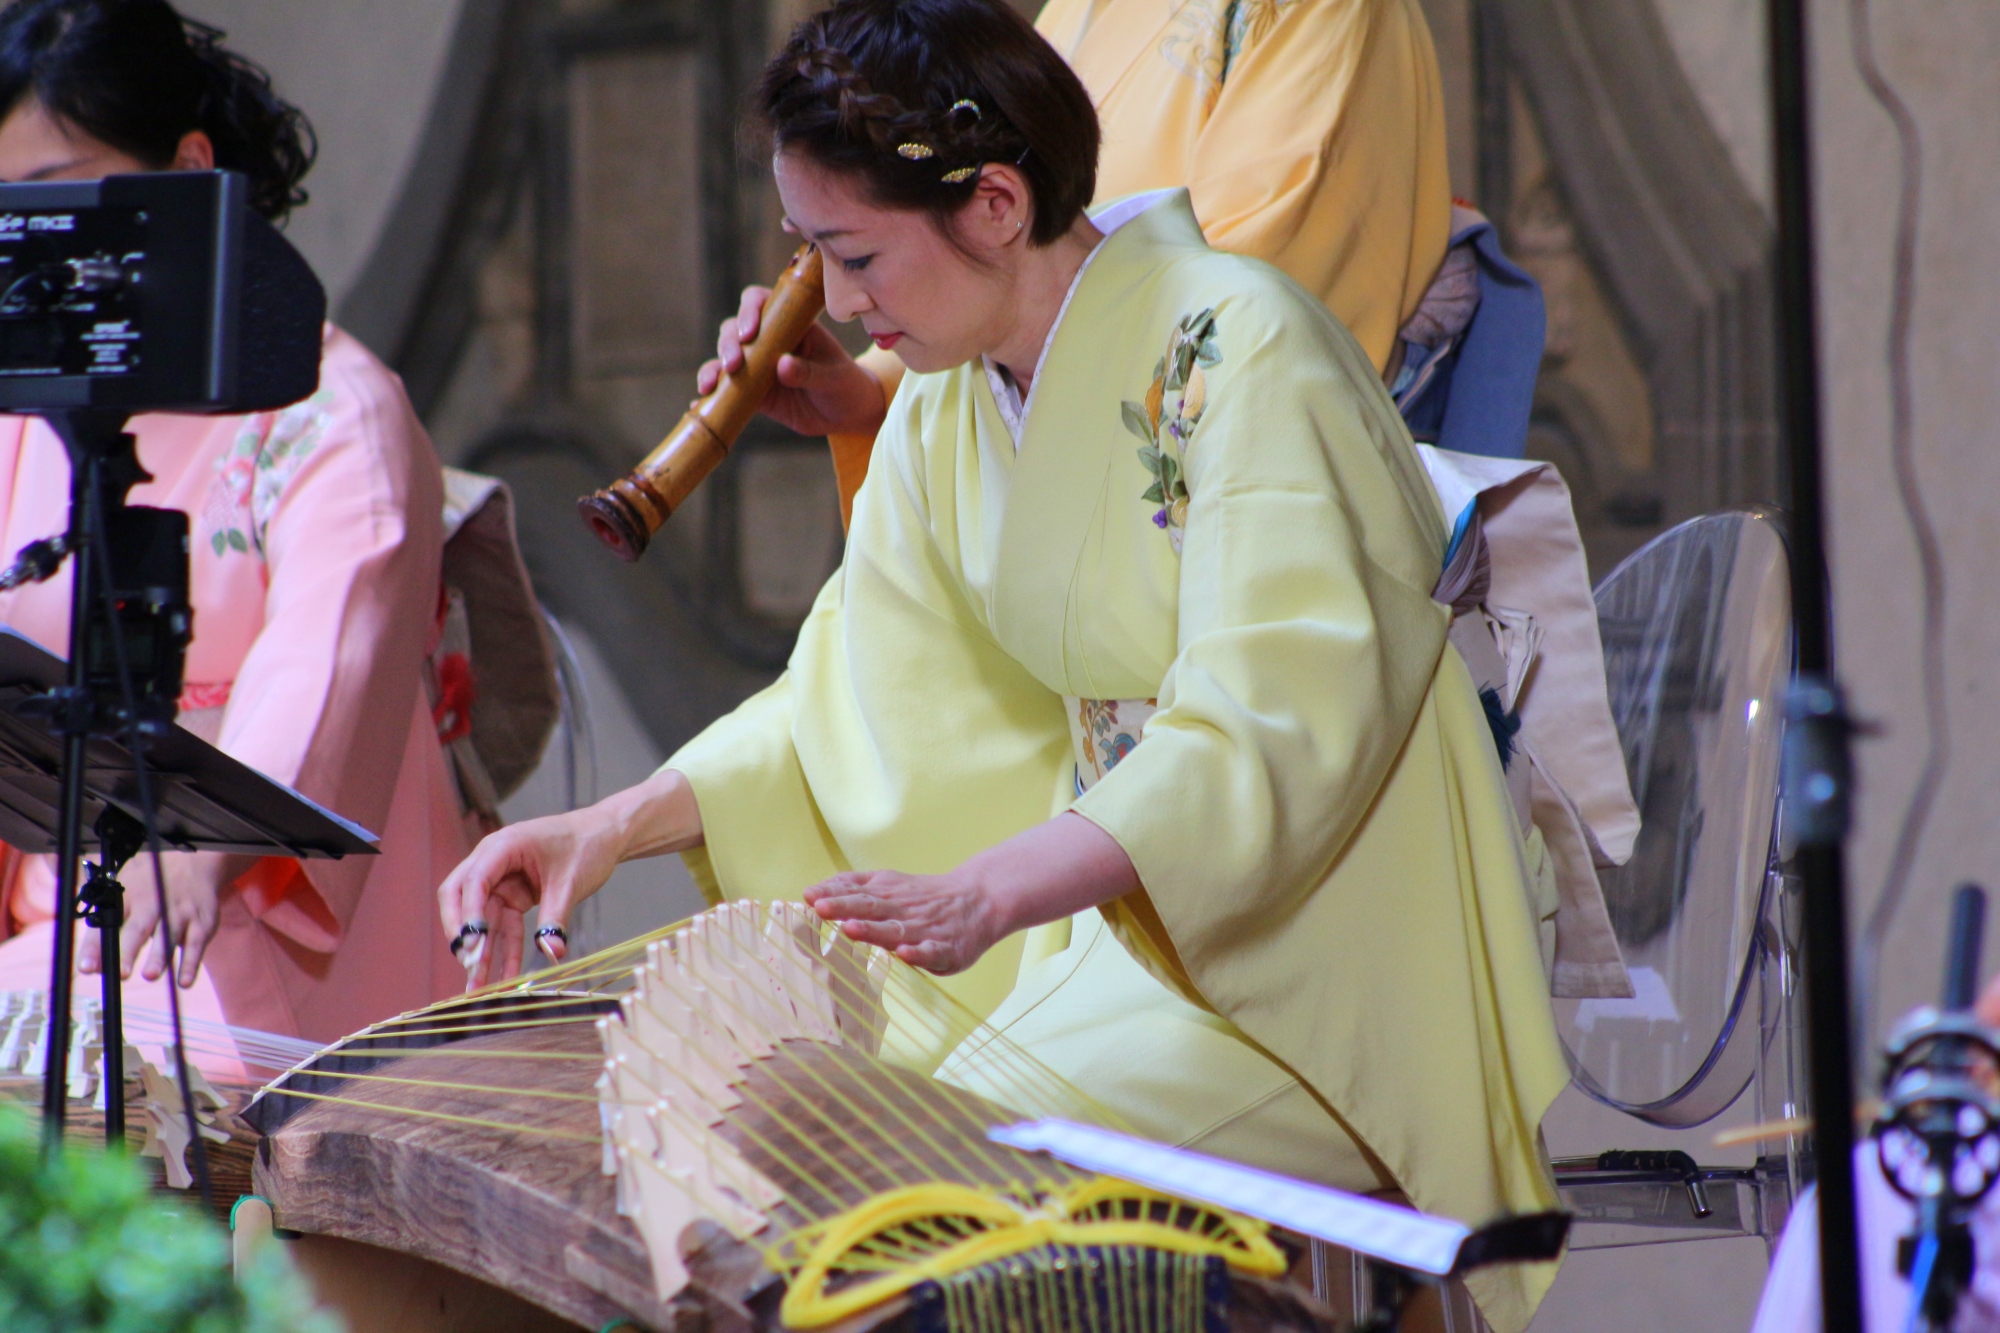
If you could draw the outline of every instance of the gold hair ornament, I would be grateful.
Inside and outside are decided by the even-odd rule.
[[[917,142],[906,142],[898,146],[897,151],[900,156],[907,160],[914,161],[920,161],[929,159],[935,156],[935,151],[928,145]]]
[[[965,166],[945,173],[941,178],[944,182],[952,184],[960,184],[977,174],[979,168],[975,166]]]

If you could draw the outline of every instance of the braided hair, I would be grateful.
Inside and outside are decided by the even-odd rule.
[[[801,24],[765,71],[756,93],[756,108],[775,151],[799,150],[822,168],[863,180],[869,196],[881,206],[927,212],[942,228],[973,195],[982,167],[993,162],[1017,165],[1033,195],[1032,245],[1048,245],[1069,231],[1095,192],[1100,131],[1088,94],[1070,68],[1027,21],[1000,0],[840,0]]]
[[[61,121],[157,170],[170,165],[185,134],[201,129],[213,143],[217,166],[242,172],[249,178],[251,206],[274,222],[308,199],[299,183],[313,164],[317,143],[304,114],[275,95],[268,72],[221,46],[222,32],[181,15],[165,0],[17,0],[0,12],[0,118],[32,100]]]

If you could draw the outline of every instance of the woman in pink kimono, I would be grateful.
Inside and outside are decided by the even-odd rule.
[[[128,1006],[165,1010],[164,986],[179,981],[188,1017],[324,1041],[463,988],[463,977],[432,926],[431,889],[470,848],[421,677],[438,625],[442,491],[441,469],[397,379],[354,339],[328,326],[317,394],[285,411],[236,417],[140,416],[130,426],[152,480],[131,491],[132,503],[180,509],[191,517],[191,600],[196,611],[180,721],[234,756],[380,835],[382,856],[334,861],[175,853],[164,858],[177,959],[162,956],[152,875],[143,857],[130,866],[121,966]],[[83,179],[139,170],[233,168],[248,174],[256,207],[276,219],[305,197],[296,184],[311,162],[310,135],[298,113],[272,96],[267,75],[215,46],[216,33],[185,21],[163,0],[21,0],[0,14],[0,181]],[[69,466],[57,437],[39,420],[0,416],[0,560],[65,526]],[[52,942],[53,861],[7,852],[0,877],[0,991],[46,989]],[[60,655],[67,648],[68,568],[48,582],[0,595],[0,622]],[[79,970],[98,969],[96,932],[81,934]]]

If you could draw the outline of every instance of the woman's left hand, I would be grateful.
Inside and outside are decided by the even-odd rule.
[[[941,976],[966,971],[1007,932],[997,905],[974,879],[960,871],[944,875],[912,875],[894,871],[864,871],[839,874],[805,890],[803,899],[824,919],[835,923],[850,939],[888,949],[905,961]]]
[[[942,976],[966,971],[997,942],[1012,932],[1062,919],[1138,890],[1141,884],[1129,857],[1110,835],[1076,812],[1067,812],[980,853],[945,875],[912,875],[890,870],[850,872],[836,875],[805,890],[804,901],[853,940],[891,950],[902,960]]]
[[[166,875],[166,895],[177,962],[174,979],[183,989],[193,985],[217,926],[223,891],[255,863],[256,857],[219,853],[168,853],[159,858]],[[146,956],[140,974],[148,981],[156,980],[172,966],[159,931],[159,896],[152,871],[152,858],[142,852],[118,874],[124,888],[124,919],[120,932],[119,974],[129,980],[143,948]],[[102,967],[98,931],[88,929],[80,933],[78,970],[93,974]]]

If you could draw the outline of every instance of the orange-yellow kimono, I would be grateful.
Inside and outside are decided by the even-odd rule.
[[[349,335],[328,329],[317,394],[284,412],[227,417],[148,415],[133,421],[141,462],[156,478],[133,489],[131,502],[180,509],[191,516],[191,600],[195,613],[180,722],[239,759],[378,834],[383,854],[337,861],[267,858],[223,895],[218,932],[183,1010],[192,1018],[325,1041],[463,989],[463,975],[439,937],[433,888],[470,849],[421,678],[425,656],[437,633],[443,503],[441,467],[396,378]],[[61,443],[39,420],[0,416],[0,554],[62,530],[70,469]],[[9,856],[0,891],[0,991],[47,988],[54,885],[51,858]],[[0,622],[59,654],[67,653],[69,567],[48,582],[0,595]],[[164,1011],[164,990],[135,978],[126,985],[127,1005]]]
[[[1101,202],[1148,190],[1185,186],[1210,245],[1272,263],[1311,292],[1348,328],[1380,372],[1443,259],[1452,222],[1441,76],[1419,0],[1050,0],[1036,26],[1071,63],[1098,107],[1104,135],[1096,195]],[[872,436],[835,436],[832,445],[845,508],[864,475]],[[892,398],[903,368],[891,354],[870,353],[865,360]]]
[[[1354,336],[1380,371],[1443,258],[1450,232],[1450,191],[1441,78],[1419,0],[1050,0],[1036,26],[1070,61],[1098,107],[1104,137],[1097,196],[1106,200],[1157,188],[1186,186],[1208,243],[1272,263],[1315,295]]]

